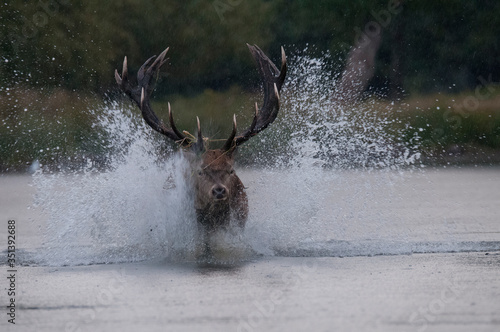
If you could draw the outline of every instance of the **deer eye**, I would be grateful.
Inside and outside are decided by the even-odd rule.
[[[203,176],[204,174],[205,173],[201,170],[199,170],[198,173],[199,176]]]
[[[229,171],[229,175],[230,173],[231,175],[235,173],[234,169],[232,169]]]

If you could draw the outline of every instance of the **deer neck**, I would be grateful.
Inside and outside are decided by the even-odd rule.
[[[216,228],[221,226],[226,227],[229,225],[231,212],[230,205],[228,201],[221,201],[219,202],[213,202],[206,205],[205,207],[196,209],[197,221],[202,225],[209,228]]]

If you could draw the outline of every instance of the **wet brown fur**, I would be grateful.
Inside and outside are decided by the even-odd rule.
[[[226,228],[230,225],[230,221],[234,220],[237,226],[244,228],[248,213],[248,201],[244,186],[239,178],[234,171],[234,155],[233,150],[226,151],[222,150],[207,150],[206,152],[192,160],[193,173],[193,186],[195,190],[195,206],[197,214],[197,221],[208,231],[212,231],[219,228]],[[218,199],[213,193],[213,188],[224,188],[225,194],[223,199]]]
[[[197,136],[187,135],[176,128],[169,103],[169,127],[154,113],[150,100],[151,94],[160,69],[167,61],[168,47],[160,55],[149,58],[140,68],[137,74],[137,86],[132,85],[129,78],[127,57],[123,62],[122,76],[115,69],[115,78],[118,85],[138,106],[146,123],[159,133],[178,143],[183,148],[191,166],[191,183],[198,223],[204,230],[204,236],[217,229],[227,229],[233,220],[237,226],[244,227],[247,219],[248,211],[248,201],[243,184],[233,170],[235,149],[265,129],[276,119],[279,109],[279,93],[285,79],[287,69],[285,52],[281,47],[281,70],[277,68],[258,46],[246,44],[257,65],[257,69],[263,81],[264,93],[264,104],[259,108],[256,102],[254,118],[249,128],[237,133],[236,115],[233,116],[233,129],[222,149],[212,150],[207,150],[206,145],[207,141],[202,135],[200,123],[198,118]],[[208,242],[205,241],[208,253]]]

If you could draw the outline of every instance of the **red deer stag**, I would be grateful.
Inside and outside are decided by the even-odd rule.
[[[256,103],[255,115],[249,128],[237,135],[236,116],[233,116],[233,126],[231,134],[221,149],[208,149],[206,145],[207,140],[202,134],[199,119],[197,118],[198,123],[197,138],[184,131],[179,131],[174,123],[172,112],[168,103],[169,119],[170,128],[166,126],[153,111],[150,102],[150,96],[153,90],[154,80],[158,73],[160,68],[167,60],[165,58],[168,48],[157,57],[153,56],[144,63],[137,73],[138,87],[133,87],[129,80],[127,66],[127,58],[124,59],[122,75],[115,71],[115,77],[119,86],[138,106],[146,123],[155,130],[171,139],[181,146],[186,151],[187,158],[190,162],[192,183],[197,220],[207,234],[217,229],[228,227],[232,219],[243,229],[246,222],[248,211],[248,202],[244,186],[234,171],[233,167],[236,148],[269,126],[276,119],[279,109],[279,95],[287,70],[286,57],[282,47],[282,62],[280,71],[258,46],[247,45],[256,62],[259,72],[264,84],[264,102],[259,110]]]

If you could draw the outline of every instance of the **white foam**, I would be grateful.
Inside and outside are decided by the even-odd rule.
[[[289,59],[290,71],[281,99],[283,103],[280,117],[272,127],[272,135],[287,143],[280,146],[282,155],[271,164],[266,161],[265,170],[240,172],[243,182],[247,185],[251,211],[245,234],[235,242],[227,236],[217,242],[235,250],[220,250],[224,260],[245,259],[250,252],[266,255],[291,253],[299,249],[314,256],[314,250],[304,250],[304,243],[308,243],[307,248],[317,248],[316,253],[324,251],[324,243],[339,238],[361,241],[367,237],[383,239],[390,235],[390,227],[382,227],[389,222],[384,213],[369,210],[379,200],[391,200],[391,182],[394,176],[400,176],[396,171],[415,162],[419,157],[386,128],[392,124],[390,119],[382,117],[368,105],[350,108],[335,102],[330,97],[335,90],[335,81],[325,69],[325,60],[304,56]],[[139,116],[116,104],[95,113],[100,114],[95,125],[103,134],[102,139],[107,150],[108,170],[102,171],[90,162],[77,172],[67,171],[52,173],[38,171],[34,176],[37,192],[36,203],[47,216],[46,242],[35,259],[37,264],[64,265],[123,262],[166,257],[189,260],[196,256],[197,244],[195,215],[184,178],[186,164],[182,157],[168,150],[163,152],[168,158],[159,157],[159,142]],[[341,199],[333,200],[338,188],[351,188]],[[381,173],[380,177],[364,179],[363,174],[376,171]],[[347,170],[351,170],[352,177],[339,176]]]

